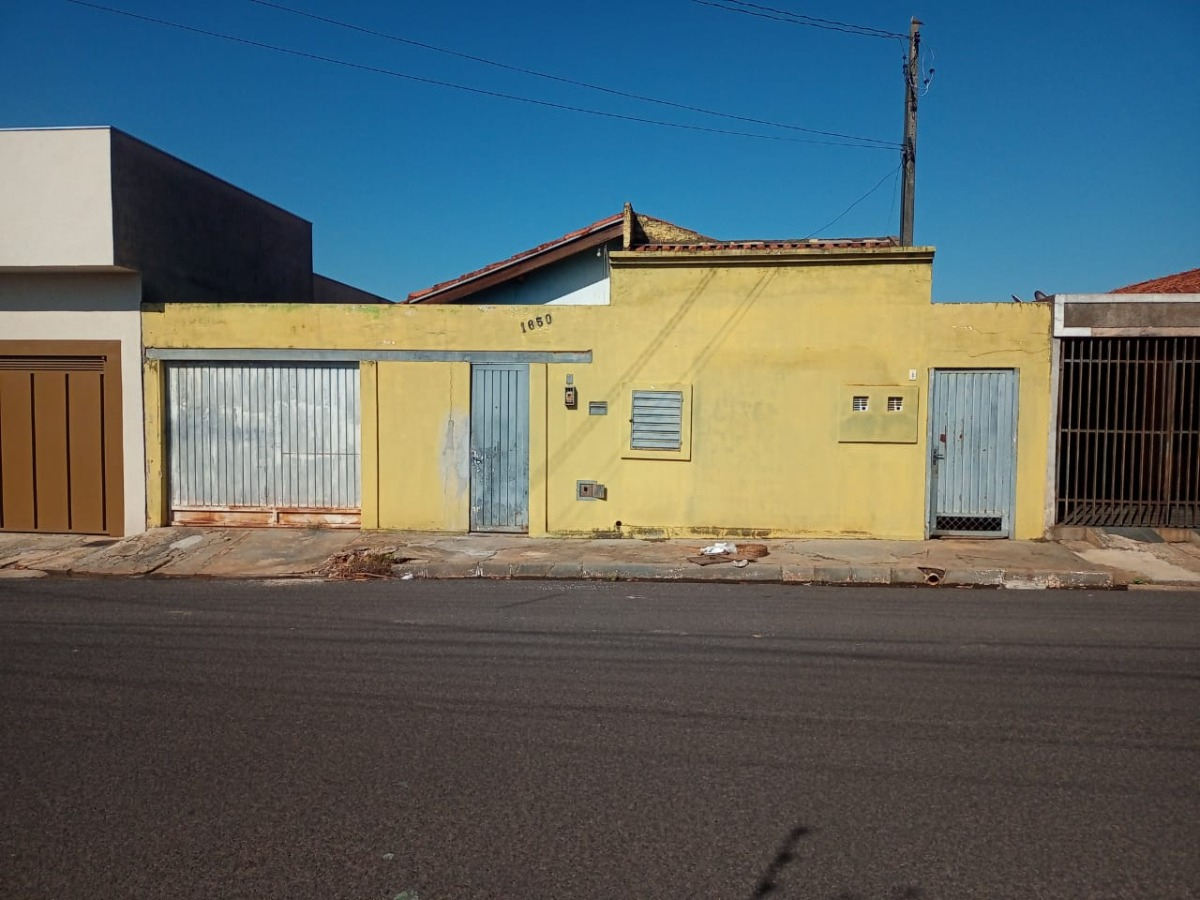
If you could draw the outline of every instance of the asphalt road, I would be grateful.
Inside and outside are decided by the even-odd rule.
[[[1200,892],[1200,594],[1005,592],[542,582],[296,584],[0,580],[0,896],[7,898],[415,898],[818,898],[842,900],[1001,898],[1195,898]]]

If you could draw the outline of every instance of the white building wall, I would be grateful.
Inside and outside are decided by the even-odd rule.
[[[547,305],[610,305],[610,282],[606,276],[602,280],[570,292],[548,301]]]
[[[121,347],[122,426],[125,535],[133,535],[146,531],[147,510],[140,316],[141,283],[139,275],[120,273],[24,273],[0,272],[0,340],[120,341]]]
[[[493,287],[481,290],[457,302],[474,305],[607,305],[611,302],[608,254],[609,247],[587,249],[534,271],[519,279],[511,279]],[[619,240],[609,245],[614,249],[619,249]]]
[[[112,182],[110,171],[111,137],[109,128],[0,130],[0,267],[71,266],[112,266],[114,261]]]

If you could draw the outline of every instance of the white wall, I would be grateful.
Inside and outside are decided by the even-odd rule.
[[[125,535],[145,532],[147,516],[140,310],[141,283],[138,275],[119,273],[68,274],[0,272],[0,340],[119,341],[121,345],[121,367]]]
[[[607,247],[587,249],[534,271],[519,279],[513,279],[483,290],[457,302],[474,305],[608,305],[610,301],[610,285]],[[619,240],[610,243],[611,249],[619,249]]]
[[[548,305],[610,305],[610,280],[606,277],[599,281],[568,293],[563,294],[552,300],[548,301]]]
[[[67,266],[112,266],[114,259],[112,184],[110,169],[111,137],[109,128],[81,129],[0,130],[0,267]]]

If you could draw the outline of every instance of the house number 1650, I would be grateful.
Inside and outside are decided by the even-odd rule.
[[[521,327],[522,333],[527,333],[552,324],[552,315],[548,313],[543,316],[538,316],[522,322]]]

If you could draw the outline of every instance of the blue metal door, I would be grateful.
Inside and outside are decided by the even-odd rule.
[[[929,532],[931,536],[1009,537],[1013,535],[1017,425],[1017,379],[1015,370],[934,370],[930,405]]]
[[[472,366],[471,425],[471,477],[470,526],[473,531],[524,532],[528,530],[529,435],[529,393],[527,364],[481,364]]]

